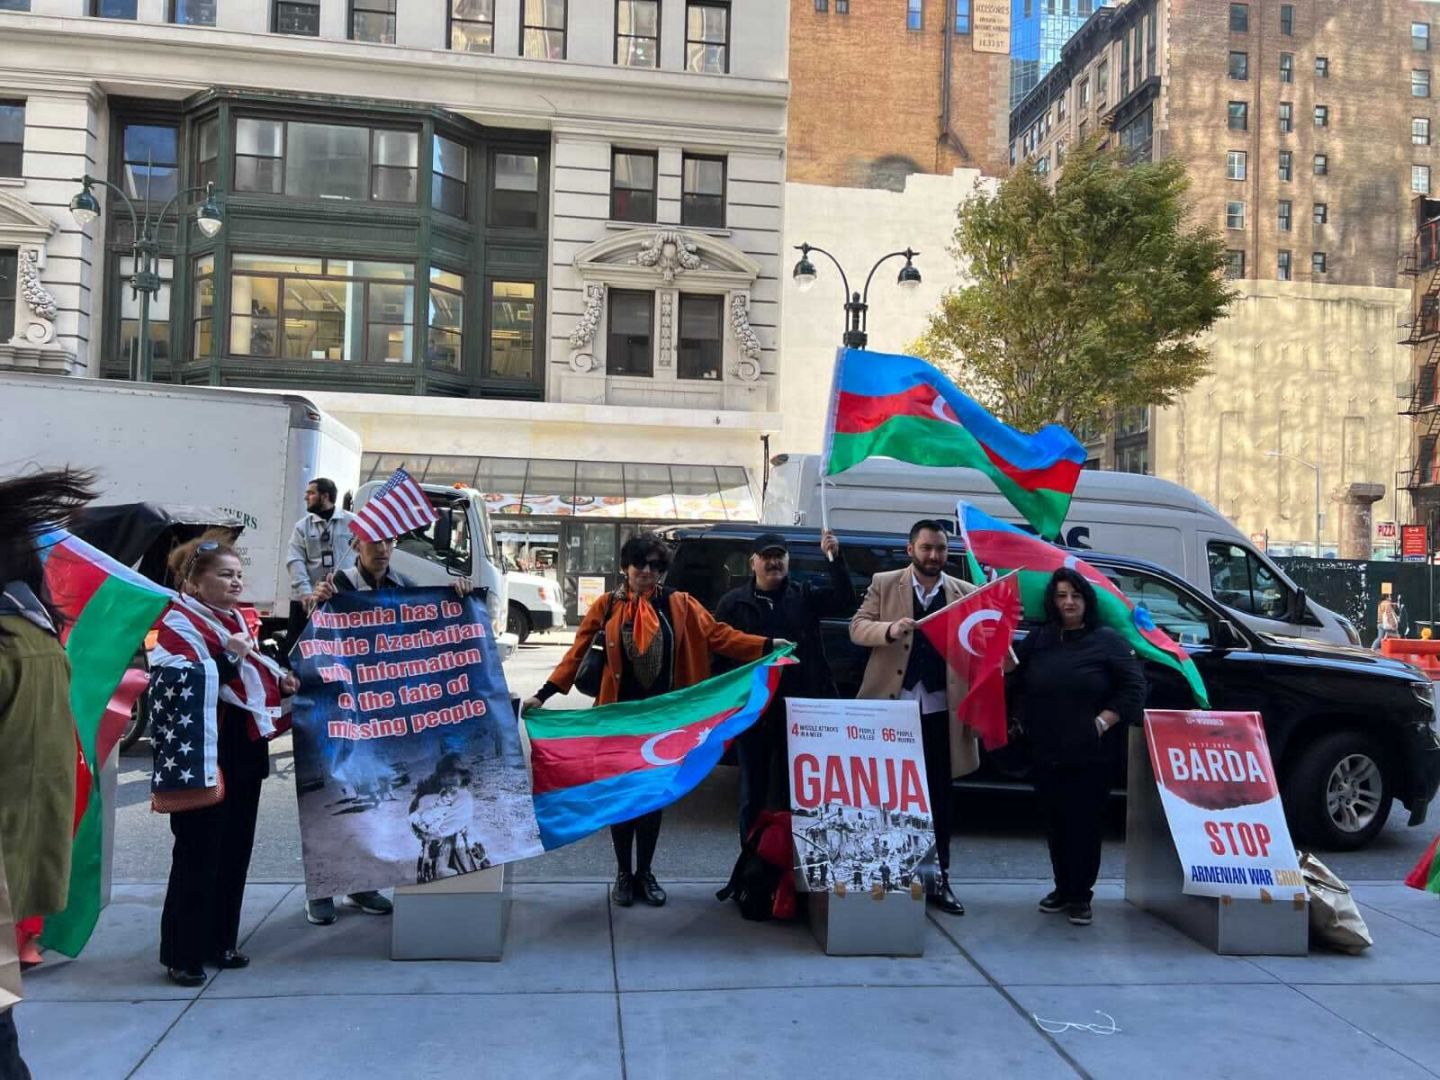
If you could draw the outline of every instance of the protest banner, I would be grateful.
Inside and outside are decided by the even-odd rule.
[[[919,883],[920,867],[934,849],[934,834],[922,748],[918,705],[913,701],[790,699],[786,703],[792,811],[792,825],[801,889],[808,891],[908,890]]]
[[[1152,765],[1174,844],[1184,872],[1183,892],[1194,895],[1272,900],[1305,889],[1284,814],[1261,717],[1259,713],[1146,710],[1145,729]]]
[[[475,597],[459,598],[447,588],[340,593],[315,612],[292,657],[302,684],[293,709],[295,767],[307,897],[315,898],[431,881],[539,854],[542,849],[519,732],[486,608]]]

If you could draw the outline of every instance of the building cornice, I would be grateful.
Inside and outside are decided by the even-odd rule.
[[[94,82],[109,92],[181,100],[218,82],[241,88],[323,94],[334,90],[336,78],[361,80],[373,96],[394,100],[416,100],[415,86],[423,80],[427,102],[487,124],[548,128],[558,122],[585,123],[602,117],[614,121],[626,101],[633,102],[635,117],[654,116],[657,102],[667,104],[688,126],[725,128],[708,117],[741,110],[740,124],[759,135],[774,134],[782,140],[789,87],[785,81],[549,61],[204,28],[8,13],[0,15],[7,51],[26,59],[26,86],[35,87],[34,71],[44,71],[44,84]]]

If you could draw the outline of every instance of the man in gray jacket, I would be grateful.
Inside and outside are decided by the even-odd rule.
[[[290,540],[286,561],[292,584],[292,597],[288,623],[287,650],[298,640],[316,603],[315,586],[332,573],[353,566],[357,557],[351,542],[350,524],[354,515],[336,507],[337,486],[331,479],[317,478],[306,487],[305,499],[308,513],[295,524]]]

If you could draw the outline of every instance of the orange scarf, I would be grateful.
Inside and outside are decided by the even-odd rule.
[[[660,628],[660,622],[654,606],[644,597],[633,595],[627,586],[622,586],[624,596],[621,617],[622,625],[626,623],[630,624],[633,641],[637,650],[641,654],[648,652],[650,645]]]

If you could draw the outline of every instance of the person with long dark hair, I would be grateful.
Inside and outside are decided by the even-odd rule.
[[[1038,905],[1043,914],[1065,913],[1073,925],[1089,925],[1093,920],[1093,888],[1100,869],[1105,809],[1109,793],[1108,744],[1124,726],[1141,720],[1146,686],[1139,659],[1120,633],[1099,623],[1097,598],[1093,585],[1074,569],[1061,568],[1053,574],[1044,594],[1046,621],[1015,646],[1016,663],[1009,682],[1018,696],[1020,719],[1032,751],[1036,792],[1042,806],[1055,887]]]
[[[37,473],[0,483],[0,748],[0,886],[18,923],[60,911],[67,905],[76,793],[75,729],[69,698],[70,666],[58,636],[64,621],[47,593],[36,535],[46,528],[67,525],[77,511],[94,497],[90,475],[64,469]],[[0,1077],[28,1077],[21,1055],[12,1010],[0,1004]],[[11,957],[18,941],[7,926],[0,933],[0,968]]]
[[[663,588],[661,582],[670,562],[670,551],[658,534],[644,533],[627,539],[620,552],[626,580],[618,589],[597,599],[586,612],[572,646],[539,691],[525,702],[525,709],[538,709],[553,694],[568,692],[593,641],[603,630],[606,660],[596,705],[649,699],[708,679],[712,652],[742,662],[752,661],[788,641],[746,634],[714,619],[699,601],[686,593]],[[661,825],[661,809],[610,828],[618,867],[611,899],[619,906],[629,907],[637,896],[651,906],[662,906],[667,898],[651,870]]]
[[[243,586],[243,566],[239,555],[227,541],[210,534],[176,547],[167,563],[179,596],[161,618],[157,641],[150,653],[152,702],[165,699],[173,726],[152,729],[157,751],[153,807],[169,814],[174,843],[171,870],[162,914],[160,957],[170,979],[183,987],[204,984],[206,963],[222,969],[244,968],[250,959],[237,950],[242,900],[252,850],[262,783],[269,771],[269,740],[285,728],[279,717],[279,697],[295,693],[299,681],[260,655],[258,643],[238,608]],[[216,770],[213,780],[196,769],[176,771],[183,763],[176,749],[213,747]],[[192,682],[200,685],[215,706],[202,708],[199,725],[181,701],[193,699]],[[183,775],[188,790],[161,789],[158,783]],[[167,736],[188,719],[178,747]]]

